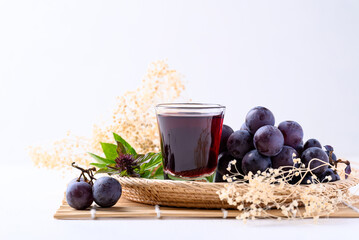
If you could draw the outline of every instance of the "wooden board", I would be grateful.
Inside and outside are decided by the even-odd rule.
[[[60,207],[54,215],[54,219],[80,219],[78,220],[93,219],[110,218],[114,219],[119,218],[190,218],[224,218],[224,214],[228,218],[234,218],[240,214],[240,211],[236,210],[226,210],[224,211],[220,209],[195,209],[185,208],[163,207],[142,204],[130,201],[124,198],[121,198],[116,205],[110,208],[96,208],[85,210],[76,210],[70,207],[64,199]],[[342,204],[337,212],[330,214],[329,218],[359,218],[359,212],[356,211]],[[270,214],[279,217],[283,217],[280,210],[269,210]],[[359,203],[354,205],[358,210],[359,206]],[[359,200],[359,196],[355,197]]]

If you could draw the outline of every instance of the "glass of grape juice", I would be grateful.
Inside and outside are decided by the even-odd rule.
[[[160,136],[164,171],[165,178],[178,179],[198,179],[212,175],[216,169],[223,121],[225,111],[225,107],[218,104],[186,103],[169,103],[165,104],[160,104],[156,106],[156,113]]]

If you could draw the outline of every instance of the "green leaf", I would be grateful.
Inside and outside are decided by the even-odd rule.
[[[113,134],[114,138],[117,143],[117,149],[119,153],[124,153],[133,155],[135,158],[137,155],[137,154],[134,148],[126,141],[120,136],[118,134],[114,133]]]
[[[123,144],[122,143],[117,141],[116,143],[117,143],[116,151],[119,157],[121,154],[126,154],[126,150]]]
[[[140,175],[142,179],[143,178],[150,178],[151,175],[151,171],[148,170],[144,172],[144,173]]]
[[[105,167],[106,168],[102,168],[98,170],[97,170],[95,174],[103,173],[112,174],[117,174],[120,172],[117,170],[113,169]]]
[[[141,169],[145,170],[146,169],[152,168],[156,166],[162,162],[162,156],[161,152],[159,153],[155,153],[151,152],[144,155],[138,155],[139,157],[135,159],[141,164]]]
[[[155,154],[150,158],[148,162],[143,164],[144,165],[143,168],[146,169],[152,169],[156,167],[160,164],[162,163],[162,157],[161,153],[157,153]],[[141,166],[142,168],[142,165]]]
[[[108,167],[107,166],[107,164],[95,163],[90,163],[90,165],[94,166],[101,169],[102,168]]]
[[[205,177],[208,183],[209,182],[213,182],[214,180],[215,173],[212,174],[212,175]]]
[[[113,160],[104,158],[92,153],[88,153],[89,155],[95,159],[98,163],[103,164],[111,164],[116,162]]]
[[[117,150],[117,146],[115,144],[109,143],[102,143],[101,141],[101,146],[104,153],[107,159],[109,159],[113,160],[117,158],[118,156]]]
[[[150,178],[157,179],[164,179],[163,170],[163,165],[159,166],[155,172]]]
[[[140,164],[142,164],[150,161],[156,153],[150,152],[151,153],[143,154],[138,154],[136,158],[136,161]]]

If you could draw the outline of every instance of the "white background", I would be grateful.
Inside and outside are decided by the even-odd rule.
[[[147,226],[148,236],[174,235],[166,232],[176,226],[188,228],[194,236],[200,233],[199,229],[211,228],[208,233],[215,234],[214,230],[231,232],[236,231],[254,235],[253,229],[235,221],[225,222],[209,221],[140,221],[72,222],[54,221],[51,216],[61,200],[64,185],[58,174],[34,169],[25,151],[26,146],[59,139],[70,129],[80,134],[89,134],[93,123],[111,108],[115,97],[138,86],[150,61],[167,58],[171,67],[181,72],[185,76],[187,95],[197,102],[207,102],[220,103],[227,106],[225,121],[235,129],[240,127],[248,110],[257,105],[264,105],[272,110],[278,123],[283,120],[296,120],[303,126],[306,138],[315,137],[325,144],[332,144],[339,156],[354,160],[358,159],[359,129],[359,1],[267,1],[87,1],[64,0],[58,1],[0,1],[0,143],[2,172],[12,171],[15,175],[2,173],[2,209],[10,219],[1,217],[0,235],[16,238],[22,229],[28,230],[28,237],[37,234],[47,238],[55,231],[59,237],[67,238],[72,231],[94,230],[97,226],[103,231],[106,226],[127,226],[127,232],[137,226]],[[341,221],[323,220],[317,228],[305,222],[284,223],[283,233],[293,230],[289,225],[293,224],[299,230],[308,227],[311,234],[316,230],[333,231],[333,226],[358,225],[358,219]],[[21,187],[8,187],[10,179],[16,183],[24,181],[31,185],[23,195]],[[269,222],[262,234],[266,235],[279,225],[275,222]],[[36,216],[35,211],[29,210],[31,204],[39,207],[41,214]],[[33,217],[40,223],[43,235],[35,229],[40,229]],[[22,204],[31,196],[29,205]],[[47,193],[42,195],[41,188],[45,188]],[[21,202],[23,207],[13,210]],[[150,230],[155,225],[157,234]],[[115,236],[120,238],[121,234],[117,230]]]

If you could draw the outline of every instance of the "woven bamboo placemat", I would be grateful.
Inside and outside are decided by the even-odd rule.
[[[240,214],[240,211],[236,210],[206,209],[177,208],[173,207],[163,207],[144,204],[133,202],[122,197],[115,206],[108,208],[96,208],[84,210],[76,210],[70,207],[64,199],[61,205],[54,215],[55,219],[69,220],[74,219],[82,220],[89,219],[101,219],[105,218],[109,219],[128,218],[151,218],[149,219],[158,218],[234,218]],[[329,215],[330,218],[359,218],[359,212],[342,204],[339,206],[339,210]],[[268,210],[273,215],[279,217],[283,217],[281,210]],[[359,210],[359,202],[353,206]],[[355,198],[359,200],[359,195]]]

